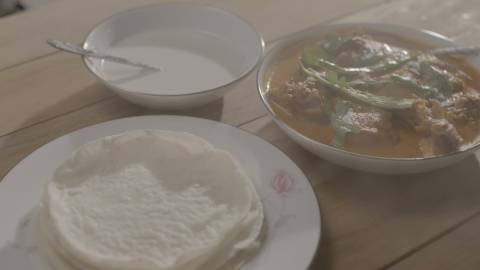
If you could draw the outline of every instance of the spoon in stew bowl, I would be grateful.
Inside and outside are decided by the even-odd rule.
[[[469,46],[465,47],[447,47],[434,49],[429,51],[429,53],[436,55],[478,55],[480,52],[480,47],[478,46]]]
[[[67,52],[84,56],[89,57],[97,58],[109,61],[123,64],[142,68],[147,69],[161,71],[162,68],[149,65],[137,61],[133,61],[125,58],[97,52],[83,48],[74,44],[53,39],[47,39],[46,42],[51,46],[57,49]]]

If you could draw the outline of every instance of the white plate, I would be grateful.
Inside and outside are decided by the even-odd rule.
[[[176,116],[143,116],[116,120],[96,125],[79,130],[56,139],[33,152],[8,173],[0,184],[0,249],[0,265],[2,270],[55,270],[42,261],[37,252],[30,244],[32,236],[30,230],[26,229],[25,217],[37,205],[42,192],[42,188],[57,166],[76,148],[91,140],[135,129],[159,129],[189,132],[205,139],[215,146],[231,152],[254,180],[256,188],[263,202],[266,216],[267,232],[262,247],[257,254],[242,270],[274,269],[279,270],[302,270],[308,268],[315,254],[320,238],[320,214],[316,197],[308,180],[297,166],[284,154],[275,147],[253,135],[228,125],[204,119]]]

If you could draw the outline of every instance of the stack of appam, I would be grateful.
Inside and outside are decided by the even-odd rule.
[[[264,219],[263,206],[252,182],[230,153],[214,147],[203,139],[187,133],[153,130],[135,130],[90,142],[76,150],[56,171],[46,186],[38,213],[38,221],[40,232],[39,243],[52,264],[60,269],[68,267],[80,270],[192,270],[238,269],[259,245]]]

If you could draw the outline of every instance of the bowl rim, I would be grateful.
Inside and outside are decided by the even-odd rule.
[[[93,69],[88,61],[88,57],[82,56],[82,61],[87,70],[92,74],[100,81],[111,89],[129,94],[158,97],[174,97],[191,96],[204,94],[217,91],[222,88],[231,86],[246,77],[254,71],[261,62],[265,54],[265,42],[263,37],[252,24],[237,14],[223,9],[204,4],[196,3],[183,3],[168,2],[164,3],[154,3],[126,9],[115,13],[98,22],[90,29],[85,37],[81,46],[86,49],[88,42],[91,42],[93,32],[102,25],[117,17],[122,16],[131,12],[141,10],[153,8],[171,7],[184,8],[200,8],[224,14],[238,20],[251,30],[254,34],[258,43],[258,47],[256,48],[259,52],[258,58],[253,63],[249,64],[242,73],[233,80],[215,87],[201,90],[199,91],[180,94],[156,94],[151,92],[139,91],[134,91],[114,84],[107,81],[103,78]]]
[[[465,149],[461,149],[456,151],[440,155],[425,157],[387,157],[356,153],[335,147],[312,139],[288,125],[274,113],[268,101],[267,101],[264,93],[266,93],[262,83],[265,76],[265,71],[267,67],[266,63],[276,56],[281,51],[290,45],[290,46],[303,39],[310,36],[315,33],[322,31],[328,32],[329,27],[333,29],[337,28],[357,27],[374,28],[374,31],[382,31],[378,29],[383,28],[386,33],[396,34],[391,30],[395,29],[408,32],[414,32],[418,35],[428,36],[435,39],[438,43],[442,42],[444,43],[457,44],[451,39],[432,31],[420,28],[419,29],[401,25],[386,23],[356,22],[357,23],[347,22],[340,22],[338,23],[319,24],[297,32],[288,35],[276,41],[263,58],[257,73],[256,84],[257,82],[257,91],[264,106],[266,107],[269,114],[274,120],[277,125],[288,130],[311,144],[322,146],[329,150],[363,159],[367,159],[381,161],[391,161],[408,162],[434,160],[450,157],[463,155],[474,151],[480,149],[480,141],[479,141]],[[400,33],[396,35],[402,36]],[[286,132],[289,137],[291,136]]]

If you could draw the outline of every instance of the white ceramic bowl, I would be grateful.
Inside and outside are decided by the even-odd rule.
[[[194,4],[166,3],[145,6],[118,13],[108,18],[95,27],[88,35],[83,45],[84,48],[117,55],[161,67],[163,71],[155,72],[91,58],[84,57],[84,61],[88,69],[102,82],[120,96],[134,103],[151,108],[184,109],[205,104],[221,97],[238,81],[252,71],[263,56],[264,43],[261,37],[250,25],[240,18],[220,9]]]
[[[296,33],[285,38],[278,42],[266,55],[258,72],[257,82],[259,93],[263,102],[279,127],[291,138],[307,150],[331,162],[354,169],[378,173],[393,174],[403,174],[424,172],[447,166],[459,161],[472,154],[475,150],[479,149],[480,145],[478,144],[468,149],[444,155],[426,158],[391,158],[379,157],[354,153],[330,146],[311,139],[298,132],[289,126],[276,116],[265,97],[266,91],[266,86],[265,77],[269,67],[278,60],[284,51],[304,40],[312,39],[343,28],[362,27],[378,32],[392,34],[405,37],[409,39],[432,45],[436,47],[456,46],[454,42],[443,36],[429,31],[388,24],[360,23],[353,24],[340,24],[322,25],[308,29],[304,31]],[[475,67],[480,67],[480,57],[471,58],[471,62]]]

